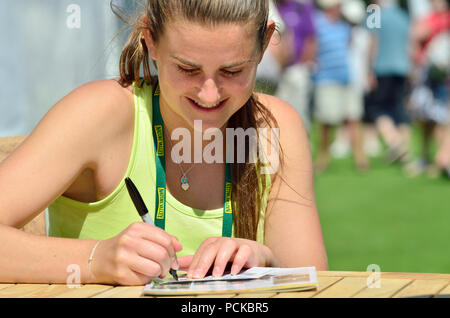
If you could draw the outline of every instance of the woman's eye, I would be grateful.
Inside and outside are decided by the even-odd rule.
[[[183,73],[191,75],[195,74],[197,71],[197,69],[195,69],[185,68],[178,65],[178,70]]]
[[[242,71],[243,70],[232,71],[224,70],[222,71],[225,75],[230,77],[235,76],[241,73]]]
[[[183,67],[179,65],[177,65],[177,69],[181,72],[188,75],[196,75],[199,71],[198,69]],[[243,71],[241,70],[233,71],[227,70],[223,70],[221,71],[225,76],[230,77],[232,77],[237,75],[241,73]]]

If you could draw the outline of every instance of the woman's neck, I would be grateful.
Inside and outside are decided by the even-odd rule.
[[[217,145],[215,152],[219,151],[221,154],[214,155],[215,158],[221,157],[223,163],[225,159],[226,141],[226,125],[215,132],[213,137],[209,140],[203,129],[200,121],[196,121],[193,126],[177,114],[167,105],[163,105],[160,108],[161,114],[164,124],[164,137],[166,141],[165,145],[167,154],[172,154],[172,147],[177,147],[176,156],[182,146],[183,154],[186,152],[190,154],[190,158],[188,158],[186,163],[206,163],[211,160],[206,160],[205,156],[211,152],[211,147],[215,147]],[[223,140],[216,140],[217,137]],[[164,102],[161,98],[161,103],[165,103]]]

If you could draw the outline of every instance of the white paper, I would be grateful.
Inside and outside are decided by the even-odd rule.
[[[164,295],[199,295],[212,294],[235,293],[269,292],[278,291],[296,291],[313,289],[318,287],[317,275],[315,267],[291,268],[267,268],[256,267],[245,271],[237,275],[227,275],[216,278],[209,276],[202,279],[196,279],[192,280],[181,276],[178,282],[172,278],[158,279],[154,279],[152,283],[145,286],[144,291],[145,295],[163,296]]]
[[[267,275],[272,276],[283,275],[298,274],[314,272],[315,274],[315,267],[291,268],[285,268],[263,267],[254,267],[247,270],[236,275],[227,274],[220,277],[207,276],[202,279],[189,279],[186,277],[180,277],[178,281],[174,279],[170,279],[169,281],[159,281],[160,285],[174,284],[179,283],[196,282],[219,281],[247,280],[253,279],[257,279]],[[317,278],[312,277],[313,281],[317,281]]]

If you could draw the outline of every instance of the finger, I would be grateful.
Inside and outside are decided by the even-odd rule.
[[[153,225],[148,224],[144,223],[140,223],[141,227],[139,229],[140,233],[139,233],[142,238],[147,240],[158,244],[166,249],[172,262],[176,260],[176,254],[175,250],[181,250],[182,246],[175,237],[169,234],[163,230]]]
[[[145,285],[151,283],[154,277],[150,277],[146,275],[144,275],[134,271],[131,271],[131,280],[129,284],[126,285],[131,285],[140,286]]]
[[[182,250],[182,246],[181,244],[175,236],[172,236],[172,245],[174,249],[175,253],[178,252],[180,252]],[[175,256],[172,260],[171,268],[178,270],[179,268],[179,263],[176,254],[175,255]]]
[[[172,261],[168,253],[167,249],[160,245],[154,242],[143,239],[136,242],[136,253],[140,256],[148,260],[158,264],[160,267],[160,274],[162,277],[166,276],[170,269]]]
[[[255,263],[253,259],[253,253],[251,248],[247,245],[241,245],[234,258],[233,263],[231,270],[231,274],[234,275],[238,274],[242,269],[244,265],[248,265],[249,267],[253,267],[252,265]]]
[[[134,272],[136,276],[139,276],[140,280],[144,279],[148,281],[150,281],[155,277],[161,276],[162,274],[162,269],[159,263],[153,261],[147,258],[137,255],[133,260],[131,266],[130,264],[130,269]]]
[[[210,244],[206,244],[203,248],[199,249],[194,256],[193,263],[188,273],[188,277],[192,277],[192,278],[196,279],[200,279],[204,277],[214,262],[216,257],[219,246],[216,242]],[[189,276],[189,272],[192,275]]]
[[[175,252],[180,252],[183,248],[177,237],[173,236],[172,237],[172,244]]]
[[[155,227],[155,230],[153,234],[147,238],[156,243],[157,243],[163,247],[168,251],[169,256],[172,260],[176,255],[173,243],[174,242],[173,237],[163,230],[159,228]]]
[[[213,264],[214,264],[218,249],[216,245],[210,245],[210,247],[204,250],[193,272],[193,278],[195,279],[199,279],[204,278]]]
[[[206,247],[207,246],[213,242],[209,239],[204,240],[202,243],[196,251],[191,260],[191,262],[187,271],[187,277],[189,278],[193,278],[194,272],[197,266],[203,252],[203,251]]]
[[[178,258],[179,268],[179,270],[187,271],[192,263],[193,255],[188,255],[190,256],[186,256],[180,257]]]
[[[140,286],[149,284],[153,281],[154,277],[155,276],[150,277],[146,275],[144,275],[134,271],[132,271],[132,275],[136,276],[135,277],[136,284],[133,284]]]
[[[214,268],[212,274],[215,277],[221,277],[223,274],[226,267],[228,263],[232,258],[233,256],[237,251],[237,246],[236,242],[231,239],[226,239],[228,240],[223,240],[221,245],[220,246],[215,259]]]

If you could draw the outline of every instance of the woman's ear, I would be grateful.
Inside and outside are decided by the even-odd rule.
[[[149,56],[152,60],[156,60],[157,58],[155,40],[154,42],[154,37],[152,36],[153,32],[150,27],[149,24],[147,16],[144,15],[141,20],[143,27],[142,35],[142,39],[140,40],[144,40],[147,48]]]
[[[265,52],[272,38],[273,34],[274,33],[276,29],[276,25],[274,21],[273,20],[269,20],[267,24],[267,35],[264,46],[264,52]]]
[[[265,42],[264,44],[262,53],[258,64],[261,63],[263,57],[265,52],[268,47],[270,43],[274,32],[275,32],[276,26],[275,22],[273,20],[269,20],[267,24],[267,29]]]

